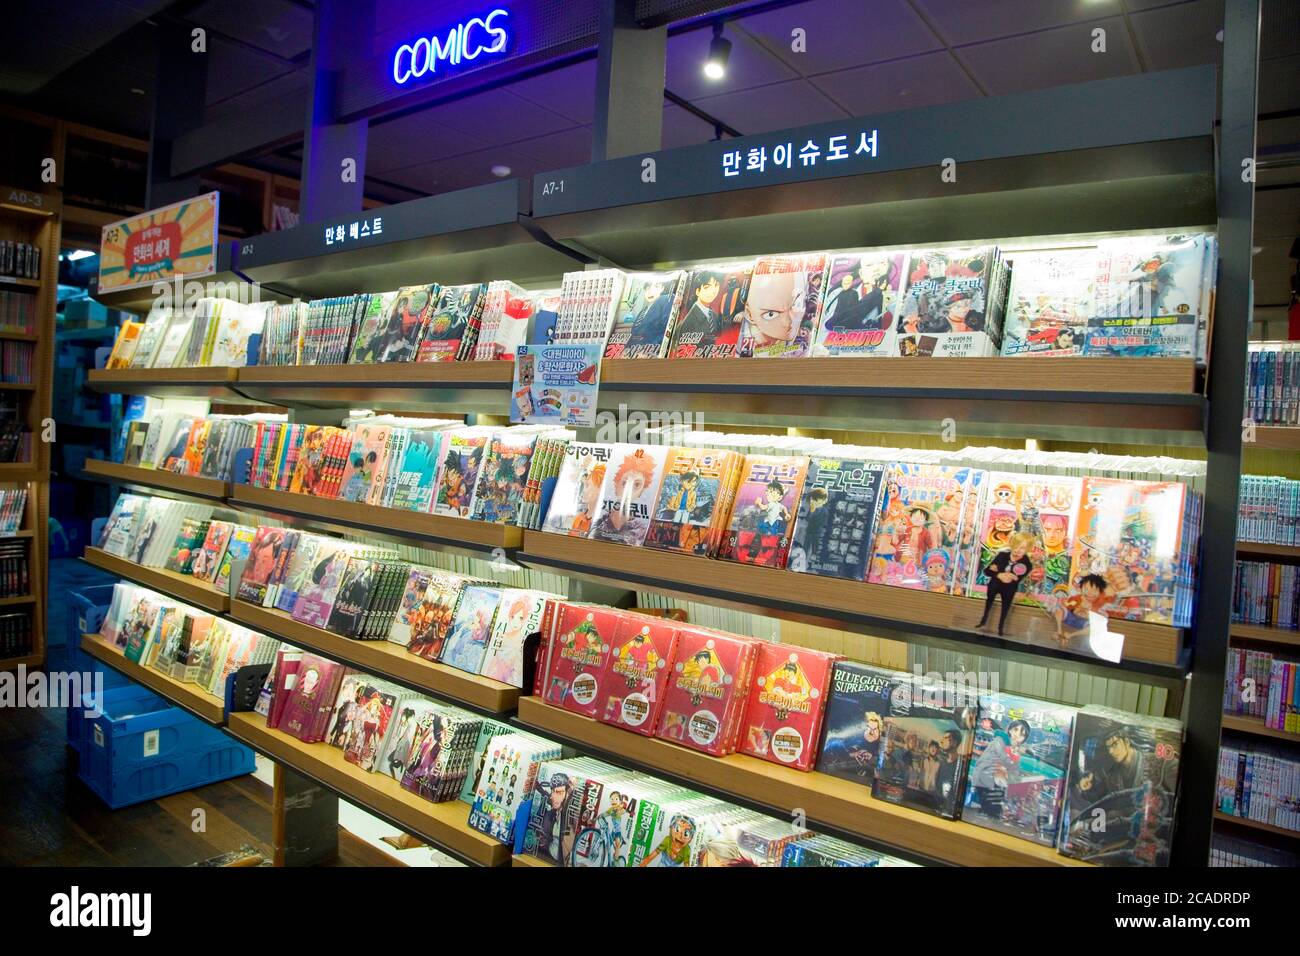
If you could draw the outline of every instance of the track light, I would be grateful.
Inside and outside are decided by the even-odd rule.
[[[714,26],[709,48],[709,54],[703,66],[703,72],[706,77],[712,80],[721,80],[725,75],[732,44],[722,36],[723,23],[719,20]]]

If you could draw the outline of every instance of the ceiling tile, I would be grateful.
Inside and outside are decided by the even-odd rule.
[[[1122,12],[1119,0],[971,0],[913,0],[914,4],[946,42],[952,46],[1004,37],[1116,15]]]
[[[742,90],[692,101],[695,105],[746,135],[812,124],[842,118],[849,115],[807,80],[795,80],[751,90]]]
[[[1129,18],[1148,69],[1155,71],[1219,62],[1222,52],[1222,45],[1215,36],[1223,28],[1222,3],[1218,0],[1195,0],[1193,2],[1131,14]]]
[[[1138,64],[1122,18],[1107,19],[963,47],[955,52],[990,96],[1138,73]],[[1094,54],[1092,30],[1105,28],[1106,52]]]
[[[863,116],[959,101],[979,97],[981,93],[949,53],[937,52],[912,58],[837,72],[814,78],[811,82],[834,99],[852,115]]]
[[[1258,103],[1258,112],[1265,113],[1290,109],[1300,106],[1300,55],[1263,60],[1260,64]]]
[[[753,39],[738,30],[725,31],[724,36],[732,42],[726,74],[721,80],[710,80],[701,73],[712,37],[711,29],[698,29],[669,37],[667,47],[666,87],[672,92],[689,100],[752,88],[797,78],[798,74]]]
[[[313,12],[287,0],[206,0],[186,17],[199,25],[221,32],[289,60],[311,47],[313,40]]]
[[[583,126],[544,136],[512,143],[511,148],[535,160],[541,169],[552,170],[591,163],[593,139],[591,126]]]
[[[593,123],[596,76],[596,60],[591,59],[509,84],[509,91],[531,102],[561,115],[577,123],[588,124]]]
[[[869,4],[856,0],[817,0],[775,9],[739,19],[735,24],[761,42],[766,48],[799,73],[807,76],[941,49],[943,45],[905,0],[874,0]],[[792,52],[792,30],[805,30],[806,52]]]
[[[539,136],[569,128],[576,124],[567,118],[519,97],[504,89],[494,89],[431,107],[427,111],[432,118],[451,129],[470,134],[487,143],[506,142]]]
[[[367,172],[378,175],[419,163],[434,161],[488,147],[488,142],[458,131],[454,131],[437,121],[430,111],[422,111],[391,121],[372,126],[368,131],[367,144]]]
[[[214,36],[208,43],[209,64],[207,74],[206,100],[208,104],[215,104],[295,72],[278,61]]]
[[[210,121],[261,108],[282,98],[297,97],[302,104],[301,118],[296,120],[300,125],[306,118],[308,84],[306,76],[301,73],[294,73],[264,83],[245,92],[208,106],[205,112],[206,121]]]
[[[427,163],[421,163],[390,172],[381,178],[430,194],[441,193],[497,181],[491,170],[492,166],[500,164],[510,167],[512,177],[530,176],[541,171],[535,161],[508,148],[494,147],[488,149]]]
[[[671,103],[664,106],[661,141],[663,149],[671,149],[710,141],[714,139],[715,133],[713,126],[682,107]]]

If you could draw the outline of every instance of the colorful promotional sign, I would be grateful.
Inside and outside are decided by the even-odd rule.
[[[426,36],[420,36],[398,47],[394,54],[392,73],[394,81],[399,85],[430,75],[437,76],[441,64],[445,72],[451,67],[470,62],[485,54],[493,55],[505,52],[510,40],[507,24],[509,11],[498,8],[483,16],[475,17]]]
[[[511,399],[510,419],[512,423],[534,423],[561,426],[594,427],[599,388],[599,370],[604,347],[603,343],[581,343],[583,344],[518,346],[517,350]]]
[[[104,226],[101,239],[99,283],[99,292],[110,292],[138,287],[179,277],[194,278],[213,274],[216,270],[216,254],[218,238],[218,192],[214,192],[179,202]]]

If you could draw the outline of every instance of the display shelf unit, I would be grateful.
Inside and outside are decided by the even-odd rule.
[[[57,194],[0,186],[0,239],[30,244],[40,252],[40,277],[0,276],[0,291],[31,298],[33,320],[32,331],[6,330],[0,338],[32,344],[32,370],[30,383],[0,382],[0,392],[8,393],[17,405],[17,418],[30,436],[30,461],[0,463],[0,483],[26,487],[28,499],[21,526],[31,541],[28,554],[31,599],[10,603],[9,609],[31,608],[31,651],[11,658],[0,658],[0,670],[38,666],[45,662],[47,642],[46,623],[50,445],[41,439],[45,422],[51,417],[55,315],[62,216],[62,201]]]
[[[1272,644],[1281,646],[1300,647],[1300,631],[1280,628],[1234,623],[1231,627],[1231,638],[1235,641],[1241,641]]]
[[[171,596],[195,607],[217,614],[224,614],[229,611],[230,600],[227,594],[200,580],[165,569],[146,567],[95,547],[87,547],[82,558],[89,564],[119,576],[128,578],[142,585]]]
[[[1283,559],[1285,563],[1300,562],[1300,547],[1276,544],[1241,541],[1237,541],[1237,556],[1252,559]]]
[[[512,867],[527,867],[550,868],[554,865],[537,857],[523,854],[517,854],[512,857],[511,864]]]
[[[1261,832],[1283,837],[1292,840],[1300,840],[1300,831],[1293,830],[1257,821],[1215,811],[1214,818],[1216,823],[1225,823],[1237,825]]]
[[[86,459],[84,475],[95,479],[115,483],[174,492],[186,495],[214,499],[224,499],[230,496],[230,486],[227,481],[177,474],[161,469],[144,468],[96,459]]]
[[[122,673],[133,681],[146,687],[180,706],[210,724],[221,726],[225,720],[224,702],[219,698],[209,694],[195,685],[174,679],[152,668],[143,666],[127,659],[115,643],[99,634],[82,634],[81,647],[86,653]]]
[[[516,549],[522,541],[522,530],[514,526],[401,510],[289,492],[264,489],[236,482],[229,491],[231,505],[314,520],[344,527],[379,531],[387,535],[410,538],[475,550]]]
[[[283,612],[254,605],[236,598],[231,601],[230,618],[258,631],[278,637],[292,644],[417,690],[485,714],[499,717],[514,711],[521,693],[519,689],[480,675],[468,673],[438,662],[428,661],[391,642],[354,640],[299,622]]]
[[[346,761],[341,750],[324,744],[306,744],[278,730],[266,727],[264,718],[252,712],[231,712],[228,717],[227,733],[275,761],[290,767],[343,797],[384,818],[402,829],[420,836],[464,861],[483,866],[509,866],[511,857],[510,848],[468,826],[469,806],[456,800],[440,803],[429,802],[401,788],[398,781],[382,774],[367,772]]]
[[[345,408],[378,406],[388,410],[446,411],[457,413],[505,414],[508,410],[514,363],[501,361],[474,362],[392,363],[361,365],[291,366],[255,366],[239,370],[238,387],[241,393],[266,403],[308,408]]]
[[[519,700],[518,724],[538,733],[570,743],[583,752],[595,752],[615,763],[671,779],[753,805],[780,818],[788,818],[797,807],[807,814],[809,830],[825,829],[877,844],[885,844],[932,860],[961,865],[1004,866],[1073,866],[1088,865],[1059,855],[1055,850],[966,823],[951,821],[873,799],[869,787],[817,772],[803,772],[742,754],[716,757],[622,729],[548,705],[533,696]]]
[[[1224,714],[1222,724],[1224,730],[1229,730],[1257,737],[1277,739],[1293,743],[1300,743],[1300,734],[1285,732],[1287,731],[1266,727],[1265,721],[1261,718],[1229,714]]]
[[[694,599],[729,604],[755,613],[804,619],[825,619],[908,635],[925,634],[999,648],[1009,648],[1051,656],[1068,656],[1054,646],[1055,640],[1039,638],[1031,645],[974,630],[982,612],[982,602],[970,598],[833,578],[528,530],[516,561],[592,579]],[[1112,621],[1111,628],[1125,635],[1122,668],[1131,672],[1141,670],[1168,677],[1180,674],[1185,654],[1180,629],[1138,622]],[[1028,634],[1033,627],[1050,623],[1037,609],[1015,606],[1008,621],[1008,632]]]
[[[1300,427],[1272,426],[1259,426],[1256,430],[1255,441],[1251,444],[1251,448],[1266,450],[1300,451]]]
[[[158,397],[189,397],[247,404],[250,400],[235,389],[238,369],[221,367],[187,367],[181,368],[137,369],[93,369],[88,371],[86,382],[88,388],[102,393],[119,394],[146,394]]]

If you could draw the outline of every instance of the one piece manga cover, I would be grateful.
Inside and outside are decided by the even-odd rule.
[[[532,454],[537,438],[535,433],[518,434],[511,432],[501,432],[493,438],[480,470],[469,517],[491,523],[514,523],[527,481]]]
[[[737,354],[740,330],[753,262],[697,267],[690,272],[686,280],[679,312],[673,328],[669,358],[705,358],[732,357]]]
[[[669,448],[664,446],[619,443],[614,446],[600,494],[599,516],[591,528],[589,538],[640,547],[647,534]]]
[[[607,341],[603,358],[608,359],[658,358],[663,356],[668,346],[672,318],[679,311],[686,274],[680,271],[659,273],[632,273],[627,275],[614,317],[614,323]]]
[[[1016,253],[1007,303],[1001,354],[1005,356],[1037,355],[1046,356],[1069,356],[1082,354],[1089,322],[1094,312],[1093,284],[1097,265],[1097,255],[1094,249]]]
[[[1071,732],[1076,708],[1003,693],[981,695],[962,819],[1047,846],[1055,845],[1069,760]]]
[[[749,682],[760,643],[752,639],[693,627],[680,627],[675,659],[663,695],[664,699],[655,736],[695,749],[719,756],[733,752],[748,699]]]
[[[788,565],[791,570],[858,581],[865,581],[871,555],[874,525],[886,466],[882,463],[856,459],[812,457],[798,511]]]
[[[749,455],[744,460],[727,531],[717,555],[722,559],[783,569],[787,562],[792,530],[809,462],[808,457]]]
[[[740,737],[740,752],[801,770],[812,770],[832,671],[836,655],[783,644],[759,643],[746,714]]]
[[[475,431],[465,429],[449,431],[443,446],[442,474],[438,487],[434,513],[454,517],[469,517],[474,492],[485,450],[491,438],[491,431]]]
[[[909,254],[907,283],[896,322],[895,354],[901,356],[988,356],[997,355],[1001,329],[996,325],[995,303],[991,299],[994,282],[994,269],[998,254],[995,246],[967,249],[919,250]]]
[[[600,684],[610,646],[620,615],[613,609],[576,604],[560,603],[543,681],[543,697],[546,703],[594,718],[601,706]]]
[[[885,490],[876,524],[868,582],[945,593],[952,591],[959,556],[963,515],[967,514],[966,501],[979,470],[965,467],[922,464],[892,463],[887,471]]]
[[[1097,248],[1094,281],[1094,314],[1090,321],[1083,350],[1085,355],[1124,356],[1147,356],[1196,358],[1198,351],[1198,334],[1203,319],[1204,287],[1207,281],[1206,254],[1209,237],[1199,234],[1190,236],[1138,237],[1100,241]]]
[[[897,712],[905,714],[910,709],[912,674],[892,671],[855,661],[839,660],[834,665],[829,697],[824,713],[824,732],[816,767],[818,771],[868,785],[874,778],[883,737],[885,719],[896,714],[895,698],[898,702]]]
[[[1020,583],[1016,603],[1051,608],[1069,592],[1075,528],[1081,493],[1081,480],[1075,477],[1008,473],[990,473],[985,476],[984,504],[978,531],[978,563],[971,567],[967,593],[980,597],[987,592],[987,579],[983,572],[1000,551],[1009,550],[1012,535],[1026,533],[1034,537],[1028,555],[1033,571]]]
[[[822,315],[827,257],[824,252],[796,255],[761,256],[755,262],[746,299],[737,354],[742,357],[804,357],[810,354],[813,339]]]
[[[649,530],[643,543],[645,547],[707,557],[716,549],[720,533],[727,518],[731,491],[728,484],[735,479],[740,456],[737,452],[687,447],[673,447],[669,451]]]
[[[494,621],[501,599],[502,589],[498,587],[473,584],[465,587],[456,606],[454,617],[440,659],[444,663],[470,673],[479,674],[486,653]]]
[[[626,612],[618,621],[600,682],[603,703],[596,715],[599,720],[648,736],[654,733],[678,640],[678,630],[672,624]]]
[[[977,717],[978,703],[972,690],[967,686],[928,681],[913,677],[909,685],[895,690],[893,700],[894,713],[885,717],[872,790],[873,797],[951,819],[959,815],[964,797],[967,771]],[[904,704],[903,697],[910,693],[910,701]]]
[[[901,299],[907,254],[900,252],[830,253],[826,276],[824,302],[811,353],[815,356],[886,356],[894,354],[896,313]]]
[[[549,600],[547,595],[535,591],[507,588],[502,590],[498,610],[480,672],[484,676],[522,689],[523,683],[525,641],[529,635],[537,632],[541,628]]]
[[[1101,865],[1130,866],[1168,866],[1175,820],[1183,731],[1180,721],[1165,718],[1145,717],[1093,705],[1083,709],[1075,717],[1066,793],[1062,811],[1059,850],[1063,855]]]
[[[480,318],[486,287],[482,284],[474,284],[442,287],[425,327],[423,338],[419,344],[417,358],[418,362],[454,361],[468,332],[477,333],[476,321]]]
[[[581,537],[587,537],[600,512],[601,493],[614,449],[611,445],[582,442],[569,442],[564,450],[564,461],[552,493],[542,531]]]

